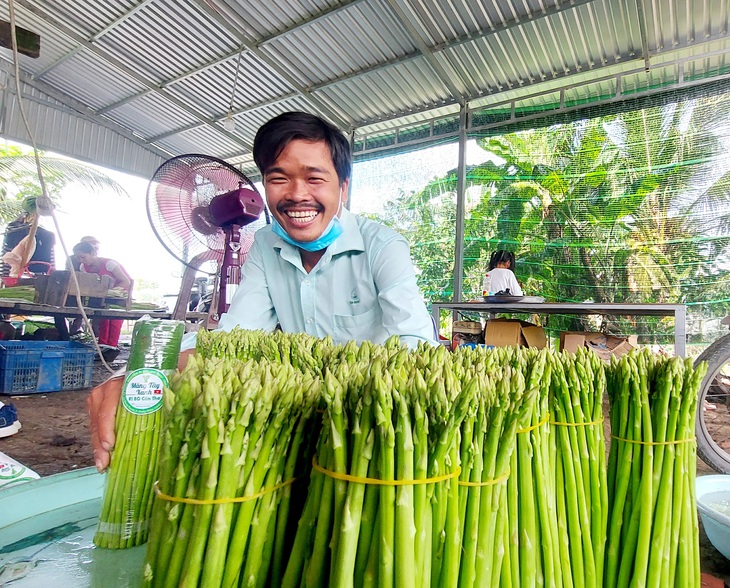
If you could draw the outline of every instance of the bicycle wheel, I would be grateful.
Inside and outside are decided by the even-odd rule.
[[[698,400],[696,426],[697,448],[698,455],[702,460],[719,473],[726,474],[730,473],[730,335],[725,335],[710,345],[695,361],[695,365],[702,361],[708,362],[708,371],[702,383]]]

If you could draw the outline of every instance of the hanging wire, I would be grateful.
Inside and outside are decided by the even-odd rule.
[[[239,76],[241,60],[244,49],[242,48],[239,53],[238,56],[235,69],[233,86],[227,114],[226,118],[223,124],[225,129],[232,132],[235,128],[235,122],[232,116],[235,95],[237,87]]]
[[[51,215],[64,254],[69,257],[68,251],[61,232],[57,217],[56,217],[53,204],[48,194],[42,170],[39,152],[36,143],[34,134],[31,129],[25,110],[21,93],[19,60],[15,27],[14,0],[8,0],[9,17],[13,56],[16,93],[18,108],[33,150],[37,174],[41,189],[41,196],[36,201],[37,212],[44,211]],[[77,305],[87,329],[91,332],[93,331],[90,321],[84,310],[80,294],[80,287],[75,271],[70,271],[75,287]],[[101,361],[105,368],[112,374],[116,371],[105,360],[98,342],[94,338],[94,345]],[[28,235],[35,236],[34,230]]]

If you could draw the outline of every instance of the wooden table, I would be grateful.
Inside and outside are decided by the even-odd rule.
[[[0,299],[0,314],[6,314],[30,316],[40,316],[56,318],[73,318],[83,316],[77,307],[61,307],[9,299]],[[152,318],[171,319],[173,313],[166,311],[134,310],[100,308],[83,308],[88,318],[132,320],[136,320],[147,315]],[[192,322],[206,321],[208,313],[188,312],[185,320]]]
[[[431,306],[435,324],[439,325],[440,313],[442,309],[465,312],[507,313],[554,314],[595,315],[620,316],[674,316],[675,354],[680,357],[685,357],[686,351],[686,307],[682,304],[635,304],[613,303],[529,303],[513,302],[509,303],[475,302],[432,302]]]

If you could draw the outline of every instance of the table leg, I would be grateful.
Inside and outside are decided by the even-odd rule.
[[[54,317],[54,323],[56,328],[59,334],[61,341],[69,341],[69,333],[68,328],[65,317]]]
[[[674,314],[675,322],[675,355],[682,358],[686,357],[686,308],[683,304],[681,307],[677,307]]]

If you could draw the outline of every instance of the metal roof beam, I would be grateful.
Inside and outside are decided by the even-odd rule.
[[[91,42],[97,40],[107,33],[111,31],[127,20],[132,16],[148,5],[156,0],[141,0],[138,4],[133,7],[113,21],[108,25],[99,31],[88,40]]]
[[[470,128],[470,132],[493,129],[524,121],[539,120],[553,115],[574,112],[579,112],[587,108],[602,105],[615,103],[653,95],[661,94],[669,90],[675,90],[679,88],[688,88],[702,85],[713,82],[730,79],[730,74],[724,74],[700,80],[696,80],[688,82],[684,81],[680,84],[679,82],[670,84],[661,88],[651,88],[633,93],[629,95],[615,95],[609,98],[602,99],[588,105],[584,104],[566,107],[564,106],[559,109],[532,114],[519,117],[519,119],[513,116],[509,119],[494,123],[490,123]],[[643,71],[642,69],[636,71]]]
[[[504,32],[517,27],[575,9],[580,6],[593,3],[596,0],[568,0],[570,1],[559,2],[542,10],[536,14],[532,14],[522,19],[516,18],[507,20],[487,31],[472,35],[468,34],[437,45],[432,48],[435,51],[440,51],[444,49],[454,47],[474,40],[488,37],[500,32]]]
[[[192,0],[199,8],[223,27],[249,51],[254,54],[264,63],[274,71],[318,111],[342,128],[347,128],[351,125],[342,119],[340,115],[336,114],[328,105],[310,93],[307,89],[303,87],[282,67],[270,58],[254,43],[245,38],[241,31],[209,5],[210,0]]]
[[[20,5],[66,36],[111,65],[124,73],[188,114],[226,137],[233,142],[249,150],[253,147],[248,142],[225,130],[212,119],[197,111],[166,91],[158,85],[145,78],[113,56],[89,42],[49,14],[40,9],[27,0],[14,0]]]
[[[394,12],[405,27],[418,48],[420,53],[425,57],[431,67],[438,77],[447,88],[456,102],[463,107],[466,103],[465,97],[459,89],[458,89],[454,79],[456,77],[453,73],[446,70],[434,55],[432,51],[423,40],[421,33],[424,27],[416,15],[409,15],[401,4],[402,0],[386,0],[387,3]]]
[[[87,119],[99,125],[109,129],[121,135],[132,142],[152,152],[156,155],[166,159],[170,157],[170,153],[150,144],[143,138],[124,127],[106,118],[98,116],[94,111],[76,100],[50,86],[44,82],[35,79],[28,74],[21,71],[20,76],[21,82],[37,89],[51,98],[59,102],[59,104],[50,104],[46,101],[42,102],[57,109],[66,111]],[[15,71],[11,64],[0,58],[0,68],[14,75]],[[33,97],[24,95],[22,99],[37,100]],[[14,86],[10,86],[6,90],[14,93]]]
[[[77,46],[67,53],[63,55],[45,68],[33,75],[33,79],[39,79],[43,77],[47,73],[77,54],[81,51],[81,47]]]
[[[285,29],[251,44],[241,37],[240,31],[234,28],[215,10],[206,5],[205,10],[232,34],[243,41],[242,45],[236,50],[159,84],[159,87],[163,88],[196,74],[236,56],[243,51],[256,53],[255,49],[295,31],[360,3],[366,0],[352,0],[323,11],[307,19],[298,22]],[[352,79],[389,67],[401,64],[425,55],[432,66],[435,61],[433,54],[442,50],[524,24],[524,19],[512,19],[490,28],[490,30],[478,35],[466,35],[449,42],[429,48],[421,41],[419,50],[379,64],[309,87],[299,87],[293,82],[289,83],[305,98],[310,93],[347,80]],[[529,20],[534,21],[594,1],[592,0],[574,0],[545,8],[536,15],[531,15]],[[107,113],[155,90],[147,89],[129,96],[114,103],[97,110],[99,114]],[[439,75],[455,97],[460,97],[461,93],[443,78],[450,78],[444,73]],[[407,16],[396,8],[393,9],[408,23]],[[420,41],[420,36],[410,27],[416,42]],[[195,127],[187,126],[180,128],[180,132]],[[240,114],[247,112],[249,108],[233,113]],[[392,4],[397,0],[386,0]],[[436,67],[441,68],[440,64],[436,63]],[[269,60],[264,61],[270,65]]]
[[[523,18],[515,18],[504,21],[477,35],[466,35],[428,48],[431,54],[504,31],[587,4],[594,0],[573,0],[545,7],[535,13]],[[241,50],[254,52],[261,46],[294,31],[361,2],[363,0],[353,0],[331,9],[323,11],[308,19],[299,22],[256,43],[243,42],[239,48],[221,57],[159,84],[160,87],[165,87],[238,55]],[[308,87],[296,89],[296,94],[291,94],[234,111],[232,115],[237,116],[300,95],[306,97],[310,94],[336,84],[410,61],[424,55],[419,50],[379,64]],[[372,124],[381,120],[393,120],[403,116],[433,109],[434,105],[426,105],[421,108],[393,115],[383,119],[376,119],[353,121],[356,126]],[[156,90],[150,88],[97,110],[101,115]],[[151,141],[158,140],[204,125],[204,121],[190,125],[187,125],[150,139]],[[211,14],[234,35],[240,38],[240,32],[236,30],[218,13],[214,11]],[[616,56],[614,62],[605,66],[636,59],[634,54]],[[557,79],[570,75],[561,73],[551,79]],[[646,40],[645,31],[642,31],[642,41]],[[648,54],[646,49],[644,55],[645,61]],[[682,48],[673,46],[672,50]],[[598,69],[594,67],[591,71]]]
[[[561,89],[570,89],[610,80],[620,79],[626,76],[642,72],[644,68],[638,68],[615,74],[602,76],[583,82],[562,86]],[[559,88],[551,88],[546,90],[526,94],[517,98],[506,99],[487,104],[480,105],[477,109],[490,108],[513,103],[517,100],[525,100],[557,92]],[[434,106],[426,105],[420,108],[412,109],[381,119],[370,119],[361,121],[360,127],[396,119],[406,116],[427,112],[433,110]],[[675,60],[655,64],[655,67],[663,67],[674,64],[682,64],[699,58],[695,56]],[[617,56],[617,62],[636,61],[636,56]],[[730,53],[730,48],[706,53],[707,56],[724,53]],[[603,68],[608,68],[615,64],[593,67],[590,71],[596,71]],[[571,74],[561,74],[552,79],[569,78]],[[544,84],[546,82],[535,82],[537,83],[523,85],[522,87]],[[365,133],[357,138],[366,136],[370,133]],[[454,102],[451,106],[455,106]],[[442,106],[450,106],[446,104]]]
[[[635,0],[636,9],[637,9],[638,22],[640,34],[642,50],[642,54],[645,66],[645,71],[649,72],[651,67],[647,35],[646,24],[646,20],[643,7],[642,0]]]
[[[473,107],[472,110],[480,110],[486,108],[493,108],[513,103],[517,100],[528,100],[555,93],[559,90],[564,91],[609,81],[616,81],[617,88],[620,89],[623,78],[642,73],[645,69],[636,67],[630,70],[622,71],[616,74],[606,75],[575,83],[563,85],[558,88],[553,88],[524,95],[514,98],[505,99]],[[704,53],[700,56],[693,55],[653,64],[656,69],[675,65],[679,67],[680,80],[684,79],[684,69],[687,63],[700,59],[722,55],[730,54],[730,47]],[[693,81],[685,85],[694,85],[727,77],[726,74]],[[670,84],[669,88],[675,88],[676,84]],[[659,93],[664,89],[658,88]],[[629,98],[633,96],[623,98]]]
[[[233,117],[249,113],[259,109],[271,106],[299,96],[296,92],[273,99],[257,103],[248,107],[243,108],[230,112]],[[201,127],[202,123],[195,123],[180,127],[159,135],[149,138],[150,142],[162,140],[174,135]],[[227,112],[220,116],[220,120],[224,120],[228,113]]]
[[[238,48],[222,56],[177,76],[169,79],[159,84],[159,87],[164,88],[202,72],[239,55],[245,48]],[[144,96],[152,92],[152,89],[146,89],[131,95],[97,110],[97,113],[102,114],[120,107],[136,99]]]
[[[256,47],[260,47],[292,32],[315,23],[322,19],[368,0],[350,0],[318,13],[291,26],[266,37],[253,44]],[[242,52],[248,50],[244,45],[237,49],[211,61],[205,63],[200,66],[161,83],[160,87],[166,87],[197,74],[237,56]],[[152,90],[148,89],[129,96],[119,101],[96,111],[101,114],[122,106],[135,99],[149,94]],[[144,4],[155,0],[144,0]],[[96,34],[95,39],[99,38],[102,34]],[[64,55],[59,62],[68,57]],[[42,73],[55,66],[54,64]],[[72,53],[76,52],[81,48],[77,48]]]
[[[282,30],[263,38],[256,42],[256,46],[260,47],[299,29],[309,26],[323,19],[350,8],[368,0],[346,0],[330,8],[321,11]]]
[[[487,37],[525,24],[526,19],[511,19],[478,34],[467,34],[449,41],[432,46],[429,51],[434,54],[453,47]],[[320,90],[343,81],[356,78],[376,71],[412,60],[421,56],[421,51],[415,51],[388,61],[363,69],[307,88],[312,91]],[[545,8],[538,13],[530,16],[529,21],[533,22],[594,1],[595,0],[574,0]]]
[[[125,21],[148,4],[155,0],[142,0],[139,4],[124,13],[101,30],[88,39],[89,43],[97,40],[102,36],[115,28],[120,24]],[[32,76],[37,79],[42,77],[47,73],[78,53],[81,49],[81,45],[77,47],[61,57],[41,71]]]

